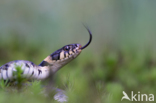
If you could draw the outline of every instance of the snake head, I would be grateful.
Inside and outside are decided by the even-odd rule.
[[[81,53],[82,49],[86,48],[91,42],[92,40],[92,34],[90,30],[84,25],[88,32],[90,36],[90,38],[87,44],[82,47],[81,44],[75,43],[77,44],[72,44],[66,45],[60,49],[51,54],[52,61],[53,60],[61,60],[67,58],[71,58],[71,57],[75,58]]]
[[[80,54],[82,49],[80,48],[82,48],[81,44],[68,44],[70,45],[66,45],[60,49],[56,51],[43,60],[39,66],[44,67],[42,68],[46,67],[50,67],[52,71],[52,73],[54,73],[64,66],[65,65],[67,64],[75,58]]]
[[[85,27],[89,33],[90,37],[90,38],[87,44],[82,47],[80,43],[79,45],[78,43],[66,45],[61,48],[58,50],[54,52],[42,61],[41,64],[38,65],[42,67],[49,66],[50,66],[53,72],[56,72],[57,71],[65,65],[67,64],[79,55],[83,49],[87,47],[91,42],[92,38],[92,34],[90,30],[85,26]]]
[[[81,52],[81,48],[82,48],[81,44],[68,44],[70,45],[66,45],[60,49],[56,51],[50,55],[52,60],[57,60],[55,61],[60,60],[71,58],[74,58],[78,56]]]

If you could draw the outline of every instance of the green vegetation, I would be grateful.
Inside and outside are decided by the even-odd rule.
[[[83,54],[64,67],[59,71],[58,71],[54,77],[54,84],[50,87],[56,87],[65,90],[68,96],[69,103],[90,103],[88,102],[101,103],[105,102],[110,103],[120,101],[122,96],[122,91],[126,91],[130,96],[131,90],[138,94],[138,91],[148,94],[156,94],[155,88],[156,84],[155,80],[156,76],[156,66],[155,61],[152,57],[148,51],[143,54],[138,53],[140,52],[126,50],[118,51],[120,50],[115,50],[105,49],[101,55],[94,55],[91,53],[87,53],[87,50],[82,52]],[[7,91],[9,87],[4,87],[3,81],[2,83],[1,81],[0,98],[1,103],[10,102],[14,102],[18,103],[22,102],[26,103],[28,102],[41,103],[46,102],[50,103],[54,103],[53,97],[55,93],[52,93],[53,96],[47,97],[42,94],[43,88],[41,87],[45,84],[40,83],[40,81],[33,81],[31,86],[25,87],[22,91],[18,92],[18,89],[14,89],[10,92]],[[33,49],[32,52],[28,52],[22,51],[20,55],[24,55],[25,56],[34,58]],[[19,73],[21,73],[19,69],[18,78],[18,85],[20,88],[22,83],[25,83],[23,79],[21,80]],[[41,52],[37,52],[36,55],[42,55]],[[42,50],[42,48],[38,48],[38,51]],[[2,49],[7,47],[1,47]],[[15,46],[16,44],[11,43]],[[2,57],[4,55],[0,55]],[[16,51],[11,50],[14,52]]]
[[[10,87],[9,84],[5,84],[4,81],[0,81],[0,103],[59,103],[53,99],[56,92],[49,90],[48,97],[44,92],[46,93],[47,88],[43,86],[49,83],[49,87],[54,87],[65,90],[66,94],[68,97],[68,103],[129,103],[128,99],[121,102],[122,95],[123,90],[130,96],[132,90],[136,95],[139,90],[141,94],[153,94],[156,96],[156,48],[155,44],[156,32],[155,26],[156,22],[155,5],[156,1],[138,0],[61,0],[41,1],[37,2],[16,0],[7,1],[1,0],[0,5],[0,66],[10,61],[17,60],[26,60],[34,62],[35,64],[39,64],[44,58],[56,50],[67,44],[74,43],[79,43],[83,45],[87,42],[88,38],[87,32],[81,23],[86,23],[93,33],[93,40],[90,46],[83,50],[81,54],[74,60],[65,66],[54,75],[53,82],[54,83],[35,81],[27,85],[23,85],[26,80],[20,77],[20,69],[16,75],[19,77],[17,81],[18,85],[14,87]],[[143,101],[141,103],[147,103],[149,102]]]

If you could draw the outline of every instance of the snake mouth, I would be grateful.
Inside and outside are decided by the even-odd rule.
[[[84,26],[87,30],[90,36],[90,38],[87,44],[80,48],[83,49],[85,48],[91,43],[92,39],[92,34],[88,27],[87,28],[84,24]]]

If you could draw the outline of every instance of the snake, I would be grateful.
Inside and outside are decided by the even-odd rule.
[[[0,80],[16,80],[18,76],[14,75],[14,72],[17,72],[17,67],[20,67],[22,71],[21,75],[26,78],[36,80],[42,80],[46,79],[49,75],[54,74],[60,69],[74,59],[80,54],[83,49],[84,49],[91,43],[92,39],[92,34],[88,27],[84,27],[86,28],[88,32],[90,37],[89,40],[86,45],[82,46],[80,45],[82,44],[77,43],[66,45],[59,49],[54,52],[48,56],[38,65],[37,65],[30,61],[22,60],[17,60],[9,62],[5,64],[0,67]]]

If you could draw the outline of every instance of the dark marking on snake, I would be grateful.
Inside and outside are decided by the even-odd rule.
[[[4,64],[3,70],[8,70],[9,65],[7,63],[5,66]]]
[[[34,73],[34,71],[33,71],[31,75],[35,74]]]
[[[56,54],[52,55],[52,60],[59,60],[60,58],[60,54]]]
[[[26,67],[30,68],[30,67],[26,62],[25,66],[26,64]]]
[[[68,55],[70,55],[69,52],[70,51],[67,51]]]
[[[75,53],[73,48],[72,51],[74,53]]]
[[[43,61],[38,65],[43,67],[46,66],[52,66],[52,64],[51,64],[46,61]]]
[[[64,58],[66,58],[66,52],[64,52]]]
[[[34,68],[35,64],[32,62],[31,63],[31,64]]]
[[[38,70],[38,74],[39,76],[42,72],[39,68]]]

